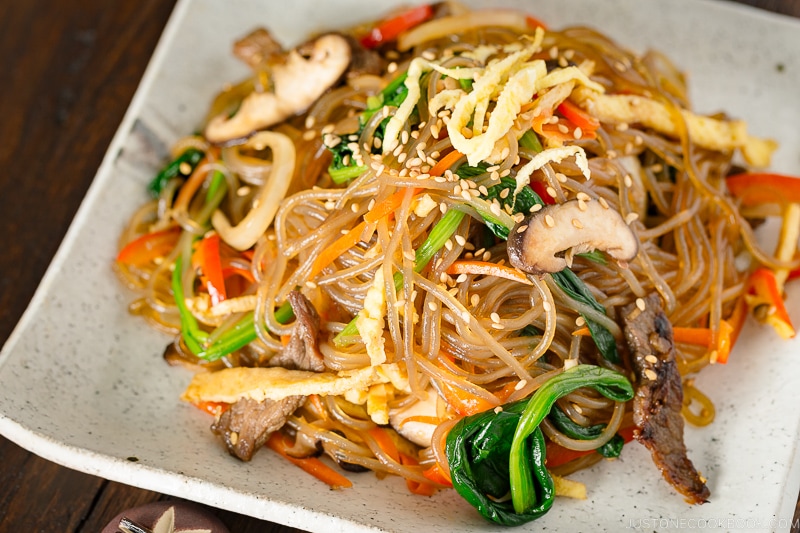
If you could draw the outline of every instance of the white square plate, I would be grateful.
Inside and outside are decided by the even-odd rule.
[[[148,70],[75,221],[25,315],[0,354],[0,433],[51,461],[92,474],[305,529],[320,531],[497,531],[450,490],[429,498],[410,495],[401,479],[377,480],[373,474],[353,475],[354,488],[335,492],[265,450],[247,464],[232,460],[208,430],[210,418],[177,399],[191,376],[187,371],[167,367],[160,356],[168,339],[127,314],[128,295],[110,271],[118,234],[135,207],[145,200],[145,185],[163,161],[169,143],[197,127],[214,93],[226,82],[238,79],[246,71],[230,56],[231,43],[257,25],[268,25],[286,45],[296,44],[310,33],[375,18],[389,9],[389,2],[294,0],[288,3],[251,0],[180,0]],[[575,476],[589,487],[587,501],[558,500],[549,515],[521,530],[614,531],[630,528],[650,530],[686,527],[788,531],[800,484],[796,447],[800,430],[800,343],[779,341],[771,331],[749,325],[728,364],[705,371],[698,383],[718,406],[717,421],[707,429],[688,429],[686,440],[694,463],[710,479],[711,503],[692,508],[666,485],[641,445],[629,445],[619,460],[598,465]],[[555,28],[575,23],[595,26],[635,51],[656,46],[688,72],[696,110],[709,113],[721,110],[748,120],[753,133],[781,140],[774,169],[800,175],[800,22],[717,0],[541,0],[535,3],[509,0],[501,3],[526,9]],[[800,321],[800,290],[790,288],[789,311]]]

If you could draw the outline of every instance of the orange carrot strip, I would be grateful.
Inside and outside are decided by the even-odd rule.
[[[460,151],[453,150],[441,158],[431,169],[429,173],[431,176],[435,177],[443,175],[445,171],[449,168],[459,159],[464,156]]]
[[[452,275],[466,274],[481,275],[499,277],[519,282],[530,285],[531,283],[523,273],[511,267],[488,262],[469,260],[454,261],[448,268],[446,272]]]
[[[591,336],[591,332],[587,326],[585,326],[581,328],[576,330],[572,333],[572,335],[577,336]]]
[[[352,487],[352,482],[348,479],[326,465],[318,459],[313,457],[305,458],[296,458],[287,454],[286,451],[290,446],[285,436],[281,433],[277,431],[273,433],[265,444],[271,449],[293,464],[327,484],[334,489]]]
[[[451,406],[456,413],[462,416],[467,416],[489,410],[495,408],[499,404],[495,404],[479,396],[470,393],[458,387],[449,384],[449,383],[442,381],[440,386],[445,397],[445,401]]]
[[[406,194],[406,190],[402,189],[391,195],[381,202],[377,204],[363,216],[364,220],[369,223],[373,223],[394,212],[401,204]],[[412,197],[424,189],[421,188],[415,188],[412,193]]]
[[[709,346],[711,342],[711,332],[709,328],[676,327],[673,327],[673,338],[674,342],[698,345]]]
[[[425,477],[435,483],[449,487],[452,487],[452,482],[449,476],[445,472],[439,464],[440,463],[436,463],[422,473]]]
[[[407,487],[411,493],[426,496],[431,496],[436,492],[437,488],[433,484],[424,483],[414,480],[406,479]],[[416,466],[420,463],[415,459],[401,452],[399,453],[400,463],[406,466]]]
[[[324,249],[317,257],[312,265],[309,278],[313,278],[336,259],[358,243],[366,226],[366,222],[362,222],[337,239],[332,245]]]

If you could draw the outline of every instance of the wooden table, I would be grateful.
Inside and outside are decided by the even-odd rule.
[[[0,211],[3,217],[3,230],[0,234],[0,344],[5,342],[31,298],[76,211],[127,108],[173,6],[175,0],[140,0],[133,2],[32,0],[18,1],[0,1],[0,192]],[[75,532],[96,533],[120,511],[148,502],[172,497],[119,484],[64,468],[35,456],[0,436],[0,531]],[[212,510],[234,532],[288,532],[297,530],[224,511]],[[737,0],[769,10],[800,17],[800,3],[796,0]]]

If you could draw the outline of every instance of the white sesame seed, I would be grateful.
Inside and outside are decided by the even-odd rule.
[[[502,324],[498,323],[492,323],[491,326],[492,328],[500,330],[504,329],[506,327]]]
[[[549,312],[551,310],[551,306],[550,302],[545,300],[542,304],[543,309],[545,312]]]
[[[503,407],[502,406],[499,406],[495,407],[494,410],[493,410],[495,414],[498,414],[503,411]]]
[[[387,67],[387,72],[391,74],[392,73],[393,73],[397,70],[398,66],[396,62],[393,61],[389,63],[389,64]]]
[[[468,276],[467,275],[462,273],[456,278],[456,282],[459,283],[464,283],[468,278]]]
[[[310,129],[309,129],[304,132],[302,136],[303,140],[309,141],[315,138],[316,136],[316,130]]]
[[[635,221],[639,218],[638,214],[634,212],[630,212],[632,213],[628,213],[625,217],[625,223],[629,225]]]
[[[578,229],[582,229],[584,227],[582,223],[579,219],[575,218],[573,219],[572,220],[572,224],[574,227]]]
[[[548,214],[546,215],[545,216],[545,225],[551,228],[555,226],[555,222],[552,216]]]
[[[602,207],[606,209],[609,209],[609,206],[607,202],[604,198],[600,197],[598,200]]]
[[[455,238],[456,242],[461,246],[463,246],[466,244],[466,240],[464,236],[460,235],[456,235]]]
[[[483,253],[482,258],[483,261],[488,261],[491,257],[492,256],[491,252],[487,251]]]
[[[586,211],[588,210],[588,206],[585,200],[579,199],[578,202],[579,209],[582,211]]]
[[[470,298],[470,302],[473,307],[477,306],[479,304],[480,300],[480,296],[477,294],[472,294]]]
[[[357,213],[360,209],[360,205],[358,203],[355,203],[351,204],[351,210],[353,213]]]
[[[528,228],[528,225],[522,225],[517,228],[517,233],[521,233],[525,232]]]
[[[430,311],[436,311],[438,306],[437,305],[435,301],[429,301],[427,305]]]
[[[655,381],[657,378],[657,374],[653,370],[647,369],[644,372],[645,376],[650,380]]]
[[[450,251],[453,249],[453,244],[451,240],[449,239],[445,241],[444,245],[447,250]]]
[[[586,323],[584,317],[579,315],[575,320],[576,326],[581,327],[585,325]]]
[[[629,188],[632,187],[633,183],[633,181],[630,175],[625,175],[624,178],[624,182],[625,186]]]
[[[500,317],[498,313],[497,312],[493,312],[490,316],[492,322],[499,323],[500,321]]]
[[[646,307],[646,305],[645,301],[641,298],[637,298],[635,302],[635,303],[637,307],[640,311],[645,311]]]
[[[442,272],[439,277],[441,283],[446,283],[449,277],[446,272]]]
[[[310,289],[315,289],[317,288],[317,284],[314,282],[310,280],[309,280],[304,284]]]
[[[538,204],[535,204],[528,210],[532,213],[534,213],[542,209],[543,207],[542,205],[537,203]]]
[[[653,364],[659,363],[658,362],[658,358],[654,355],[650,354],[646,356],[645,355],[645,360],[650,363]]]
[[[548,186],[546,189],[547,194],[551,197],[554,198],[558,195],[557,194],[556,190],[552,186]]]

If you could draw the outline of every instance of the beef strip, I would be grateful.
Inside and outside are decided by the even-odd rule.
[[[249,461],[254,453],[262,446],[272,432],[279,430],[294,411],[305,402],[305,396],[291,396],[275,401],[268,399],[260,402],[247,398],[242,398],[231,405],[211,427],[212,431],[223,439],[229,452],[243,461]],[[281,366],[286,368],[320,372],[324,370],[323,357],[319,350],[317,340],[320,323],[320,318],[312,303],[299,292],[293,291],[287,296],[296,318],[294,330],[289,342],[282,352],[272,358],[269,363],[272,366]]]
[[[234,55],[245,63],[251,68],[255,70],[263,69],[266,66],[276,61],[283,61],[284,53],[282,46],[278,43],[267,29],[263,28],[257,28],[249,34],[235,42],[233,49]]]
[[[320,326],[320,318],[312,303],[298,291],[291,291],[287,298],[293,310],[296,320],[293,332],[288,343],[281,352],[271,358],[269,362],[269,366],[279,366],[290,369],[296,369],[320,372],[325,369],[323,356],[319,350],[317,338]]]
[[[255,452],[264,444],[271,433],[281,428],[289,417],[304,401],[306,397],[297,395],[288,397],[275,401],[267,399],[262,402],[255,401],[249,398],[243,398],[235,402],[211,426],[211,431],[222,437],[229,453],[244,461],[249,461]]]
[[[666,480],[686,498],[687,502],[695,504],[706,502],[710,494],[703,478],[688,458],[684,440],[684,423],[681,413],[683,402],[682,380],[676,364],[671,323],[663,312],[659,296],[652,294],[644,300],[645,306],[643,311],[634,303],[621,309],[626,339],[631,352],[633,366],[637,379],[637,386],[633,407],[634,422],[637,428],[634,436],[651,451],[652,458]]]
[[[351,50],[351,62],[346,74],[347,78],[351,78],[366,75],[372,75],[379,76],[383,75],[386,65],[386,61],[377,53],[372,50],[366,48],[353,36],[341,34],[349,43]]]

